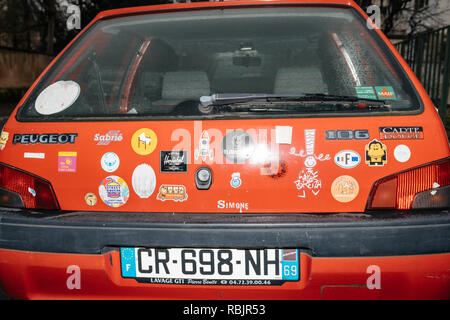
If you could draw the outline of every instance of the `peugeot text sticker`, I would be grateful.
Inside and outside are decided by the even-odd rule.
[[[357,181],[352,176],[344,175],[339,177],[334,180],[331,186],[331,191],[333,198],[340,202],[345,203],[349,202],[356,198],[359,192],[359,186]]]
[[[159,191],[157,197],[157,199],[162,201],[171,200],[177,202],[181,202],[185,201],[188,197],[185,186],[181,185],[165,185],[165,184],[160,186]]]
[[[146,164],[140,164],[134,169],[132,177],[132,185],[133,189],[138,196],[145,199],[150,197],[153,193],[156,187],[156,177],[155,173],[153,169],[150,165]]]
[[[387,162],[387,156],[386,145],[375,139],[374,138],[365,148],[365,161],[367,165],[372,166],[384,166]]]
[[[317,156],[315,153],[315,129],[304,129],[305,137],[305,146],[306,151],[302,150],[298,153],[295,152],[295,147],[291,148],[289,154],[300,157],[305,158],[304,165],[305,167],[299,172],[298,179],[294,181],[294,182],[299,193],[298,197],[303,198],[307,197],[305,191],[309,190],[316,196],[320,191],[322,187],[322,182],[319,176],[319,171],[314,169],[317,164],[317,160],[322,161],[331,160],[329,154],[321,154]]]
[[[99,193],[100,197],[105,204],[111,207],[117,208],[123,205],[128,201],[129,197],[129,189],[127,183],[121,178],[117,176],[108,176],[102,181],[99,187]]]
[[[77,152],[58,152],[58,172],[76,172],[76,170]]]
[[[107,172],[113,172],[117,170],[120,164],[120,160],[116,153],[112,152],[107,152],[102,156],[101,161],[101,167]]]
[[[142,155],[147,155],[153,152],[157,145],[157,138],[156,134],[153,130],[146,128],[141,128],[134,133],[131,140],[131,145],[133,149],[137,154]]]
[[[359,154],[356,152],[352,150],[344,150],[342,151],[341,151],[335,155],[334,160],[337,165],[342,168],[349,169],[356,167],[361,162],[361,158]]]
[[[34,144],[38,143],[43,144],[68,144],[66,143],[74,144],[75,140],[78,135],[77,133],[64,133],[60,134],[54,133],[49,134],[14,134],[13,139],[13,145],[18,143],[23,144]]]
[[[423,129],[420,125],[415,127],[379,127],[379,136],[381,140],[403,140],[422,139],[424,138]]]

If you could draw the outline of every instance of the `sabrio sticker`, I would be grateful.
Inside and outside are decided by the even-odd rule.
[[[131,140],[131,145],[133,149],[137,154],[142,155],[147,155],[153,152],[157,145],[157,137],[156,133],[152,130],[147,128],[141,128],[134,133]]]
[[[365,161],[367,165],[372,166],[384,166],[387,162],[387,156],[386,145],[375,139],[374,138],[367,146],[366,144],[365,153]]]

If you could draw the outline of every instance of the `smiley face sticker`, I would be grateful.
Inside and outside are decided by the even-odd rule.
[[[147,155],[153,152],[157,145],[157,137],[156,133],[152,130],[147,128],[141,128],[134,133],[131,139],[131,145],[133,149],[137,154],[142,155]]]

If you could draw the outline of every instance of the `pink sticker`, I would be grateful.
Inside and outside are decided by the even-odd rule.
[[[77,153],[75,152],[59,152],[58,155],[58,172],[76,172],[76,167]]]

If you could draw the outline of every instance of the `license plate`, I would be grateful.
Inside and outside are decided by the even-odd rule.
[[[299,254],[297,249],[206,249],[184,248],[139,248],[128,247],[120,249],[121,263],[121,273],[123,278],[134,278],[139,282],[150,283],[197,285],[280,285],[287,281],[298,281],[300,277],[299,262]]]

